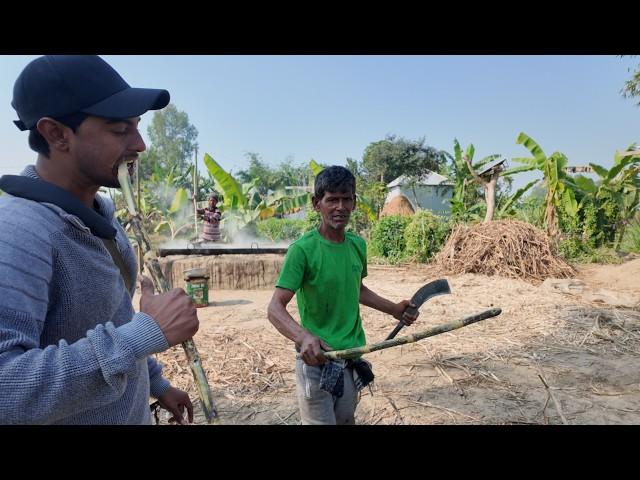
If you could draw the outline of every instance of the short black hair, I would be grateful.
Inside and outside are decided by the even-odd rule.
[[[316,177],[314,187],[314,195],[316,199],[320,200],[323,198],[325,191],[334,192],[351,192],[354,196],[356,192],[356,180],[354,176],[347,168],[340,166],[330,166],[321,171]]]
[[[41,135],[35,126],[31,130],[30,128],[28,140],[30,148],[36,152],[46,157],[49,157],[50,151],[49,145],[45,138]],[[83,113],[76,113],[54,119],[58,121],[71,129],[75,133],[79,125],[90,115]]]
[[[37,127],[29,130],[28,142],[31,149],[39,154],[49,158],[50,151],[49,144],[42,135],[38,132]]]

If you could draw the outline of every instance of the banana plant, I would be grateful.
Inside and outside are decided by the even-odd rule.
[[[516,144],[521,144],[531,152],[534,157],[524,158],[515,158],[511,160],[525,165],[504,172],[510,174],[524,171],[539,170],[543,173],[546,195],[544,201],[543,223],[549,236],[556,241],[559,235],[558,218],[558,209],[561,208],[570,216],[575,218],[581,206],[576,199],[574,190],[579,188],[572,179],[565,171],[568,161],[566,156],[559,152],[554,152],[551,156],[547,156],[537,142],[521,131],[516,140]]]
[[[163,220],[158,223],[154,230],[154,233],[160,233],[168,227],[172,241],[182,230],[192,227],[191,206],[188,193],[184,188],[180,187],[176,192],[168,210],[162,213]],[[140,209],[144,212],[144,208]]]
[[[144,224],[155,223],[154,233],[160,233],[168,231],[171,239],[175,239],[180,232],[193,226],[193,219],[190,204],[189,193],[184,186],[187,185],[191,186],[191,181],[193,166],[189,166],[184,172],[177,172],[177,166],[173,166],[168,172],[154,164],[154,168],[149,178],[144,184],[143,190],[140,200],[139,213]]]
[[[593,163],[589,163],[599,178],[599,185],[591,179],[583,176],[578,176],[575,181],[579,188],[596,199],[602,212],[611,216],[610,220],[614,225],[614,241],[613,248],[617,250],[622,240],[626,227],[634,217],[640,204],[640,178],[638,174],[640,170],[640,152],[634,152],[635,143],[624,152],[615,154],[613,167],[609,169]]]
[[[280,190],[264,197],[260,195],[256,187],[257,178],[246,184],[241,184],[229,173],[224,170],[209,154],[205,153],[204,158],[204,163],[210,176],[215,182],[216,187],[222,192],[223,202],[219,207],[224,214],[222,222],[223,226],[232,234],[259,220],[263,220],[278,214],[285,214],[290,213],[306,205],[310,200],[310,195],[306,192],[291,195],[284,190]]]

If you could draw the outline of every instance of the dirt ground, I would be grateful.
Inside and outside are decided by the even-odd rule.
[[[608,288],[609,298],[620,292],[640,302],[640,258],[618,265],[578,267],[580,288],[561,290],[517,280],[470,274],[447,276],[453,294],[433,298],[423,306],[419,320],[405,331],[415,332],[496,306],[503,310],[500,316],[419,342],[368,354],[376,376],[372,390],[364,389],[356,414],[358,424],[640,424],[640,303],[631,308],[610,305],[587,293]],[[295,394],[293,345],[272,327],[265,316],[272,290],[210,290],[210,306],[198,309],[201,326],[195,338],[212,390],[222,424],[299,424]],[[379,294],[395,301],[409,297],[425,282],[442,277],[429,266],[418,265],[394,267],[370,265],[365,284]],[[165,366],[165,375],[177,386],[189,391],[196,405],[196,423],[205,423],[182,349],[174,348],[156,356]],[[394,318],[363,306],[362,315],[368,343],[380,341],[395,327]],[[299,320],[294,300],[288,310]],[[160,412],[160,423],[166,423],[167,412]]]

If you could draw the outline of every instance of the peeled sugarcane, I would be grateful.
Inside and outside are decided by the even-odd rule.
[[[148,236],[142,225],[140,218],[136,210],[132,192],[132,187],[126,163],[122,163],[118,169],[118,177],[128,210],[131,216],[130,223],[144,259],[144,263],[150,274],[153,284],[159,293],[167,293],[171,288],[160,267],[156,253],[153,249]],[[212,424],[217,415],[211,392],[202,364],[200,357],[193,339],[181,342],[195,381],[207,422]]]
[[[465,318],[460,319],[409,335],[388,340],[360,347],[341,350],[323,352],[324,356],[329,360],[350,359],[359,357],[360,355],[396,346],[415,342],[425,338],[443,333],[466,326],[479,321],[497,316],[501,313],[501,308],[493,308]]]

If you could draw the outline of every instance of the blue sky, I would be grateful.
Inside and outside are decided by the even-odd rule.
[[[102,56],[133,86],[168,89],[177,108],[187,113],[198,130],[199,158],[207,151],[226,169],[236,172],[249,164],[245,152],[256,152],[272,166],[288,160],[300,165],[312,158],[321,163],[344,165],[347,157],[360,159],[367,145],[392,133],[414,140],[424,136],[428,145],[452,152],[454,137],[464,146],[474,143],[477,159],[497,152],[507,158],[529,156],[525,148],[514,143],[520,130],[535,138],[548,155],[559,150],[567,155],[571,165],[587,165],[589,161],[610,167],[614,152],[640,140],[640,108],[619,93],[637,59],[592,55],[520,56],[430,56],[245,56],[128,56],[106,55]],[[0,56],[0,140],[4,146],[0,160],[0,174],[16,174],[37,155],[28,148],[26,132],[20,132],[11,122],[17,118],[10,105],[13,83],[21,70],[34,56]],[[528,173],[517,176],[514,185],[519,187],[539,175]],[[140,128],[144,138],[152,113],[144,114]]]

